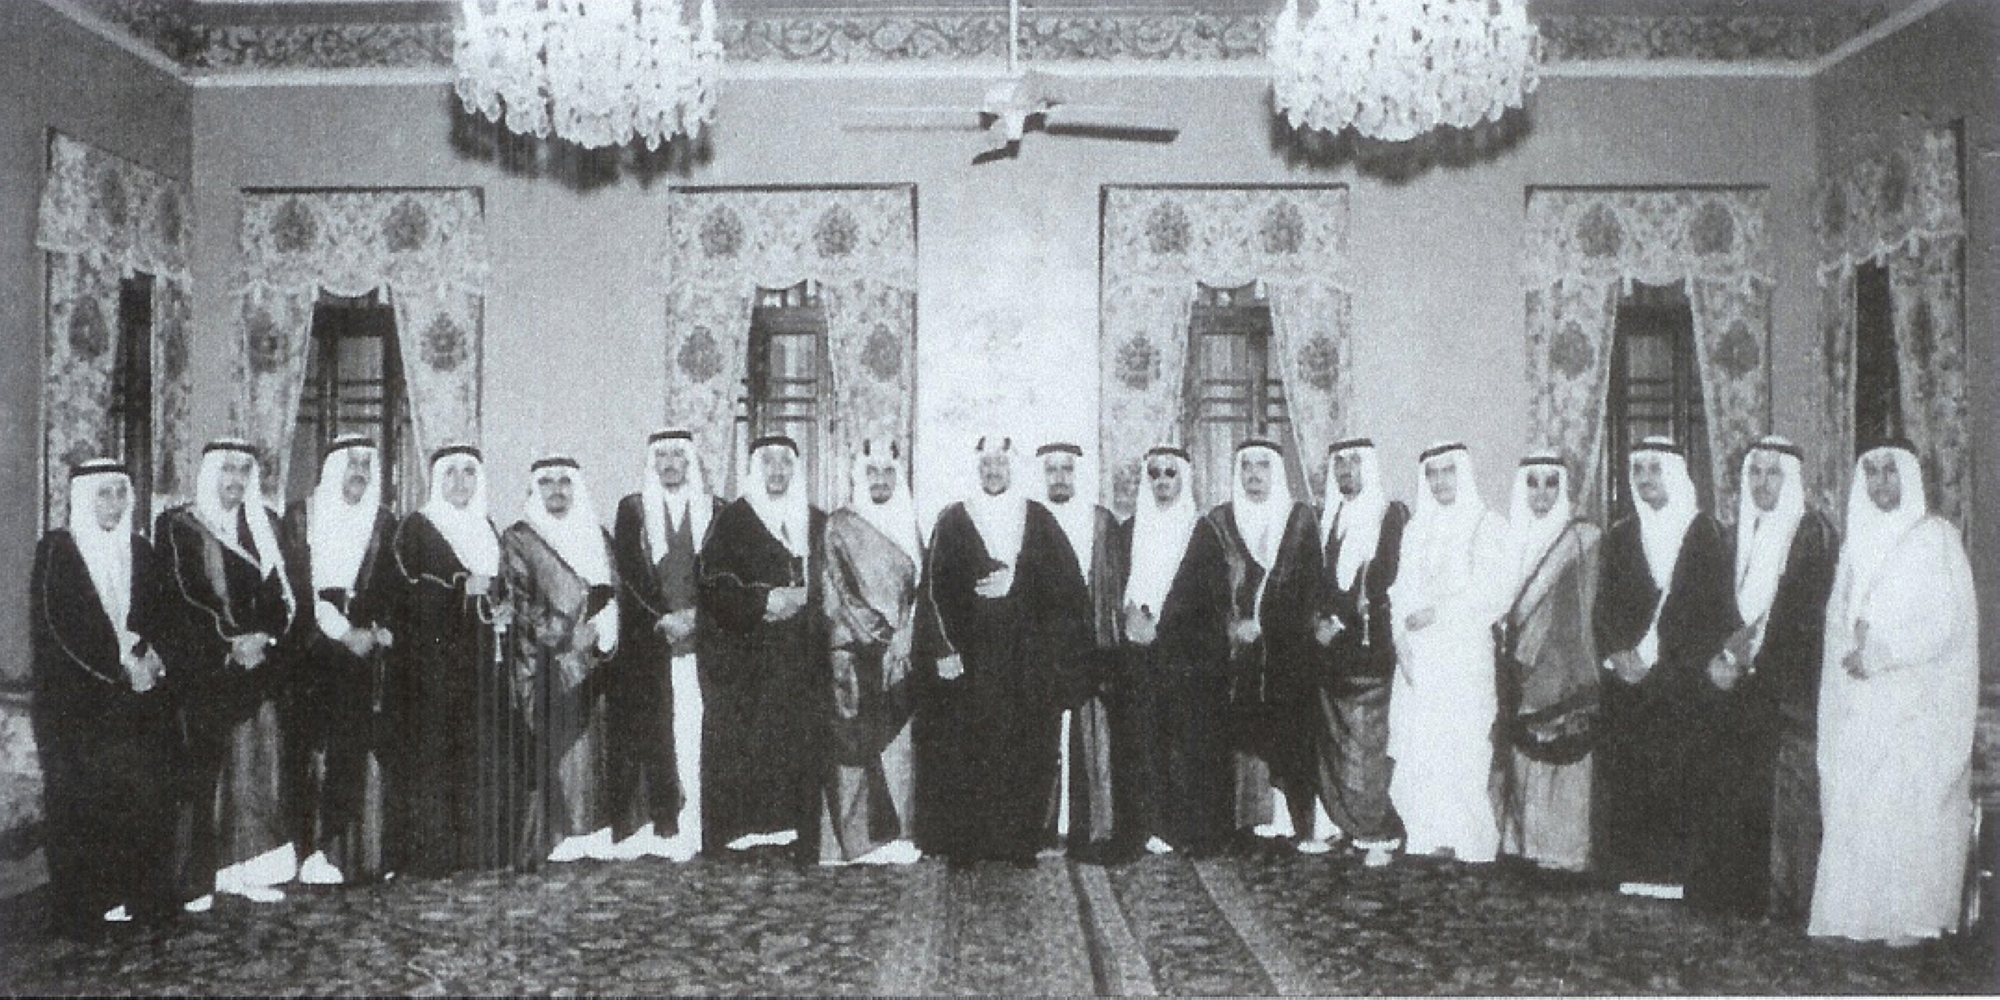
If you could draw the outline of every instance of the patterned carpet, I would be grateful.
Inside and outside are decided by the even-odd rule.
[[[531,876],[480,875],[343,890],[294,889],[285,902],[265,907],[225,898],[212,913],[158,931],[120,930],[88,946],[40,936],[36,893],[0,905],[0,989],[9,993],[462,994],[1186,994],[1945,993],[1990,991],[1996,981],[1992,943],[1963,938],[1907,951],[1813,943],[1793,929],[1700,917],[1675,904],[1631,899],[1514,869],[1417,862],[1369,871],[1351,859],[1256,852],[1202,861],[1167,855],[1109,869],[1048,860],[1032,871],[992,864],[956,871],[930,860],[909,868],[797,869],[776,854],[675,867],[659,861],[563,866]]]

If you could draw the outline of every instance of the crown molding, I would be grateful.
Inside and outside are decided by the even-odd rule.
[[[991,78],[1005,72],[981,15],[901,18],[904,29],[879,42],[854,15],[841,15],[810,41],[773,48],[769,39],[805,37],[772,30],[799,23],[792,18],[759,27],[741,19],[724,26],[737,47],[755,49],[753,57],[724,63],[724,80],[913,79]],[[278,52],[312,50],[313,58],[332,59],[301,40],[314,26],[280,26],[267,33],[239,26],[206,31],[205,47],[232,45],[227,63],[192,67],[180,63],[77,0],[40,0],[44,5],[129,54],[195,88],[449,85],[453,70],[441,63],[435,32],[407,24],[395,29],[347,26],[356,47],[375,54],[376,66],[270,66],[286,57],[260,55],[260,44]],[[1230,38],[1222,38],[1215,25],[1189,27],[1186,34],[1196,42],[1164,41],[1156,33],[1145,49],[1120,41],[1119,32],[1132,25],[1155,31],[1162,19],[1085,18],[1065,11],[1049,23],[1066,31],[1049,33],[1024,24],[1031,64],[1040,72],[1073,77],[1247,78],[1271,73],[1259,38],[1249,41],[1242,16],[1229,19]],[[1814,59],[1758,58],[1733,59],[1616,57],[1567,59],[1541,66],[1543,79],[1809,79],[1868,49],[1957,0],[1915,0]]]
[[[121,50],[137,57],[151,66],[184,81],[188,79],[187,68],[169,57],[157,48],[141,40],[125,28],[104,18],[73,0],[41,0],[43,5]]]

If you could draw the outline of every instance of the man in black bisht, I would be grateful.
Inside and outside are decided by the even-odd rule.
[[[1068,652],[1062,674],[1061,709],[1058,731],[1059,767],[1050,807],[1050,827],[1055,837],[1078,859],[1102,860],[1118,851],[1112,840],[1131,801],[1118,787],[1114,777],[1126,722],[1113,689],[1125,558],[1116,543],[1117,520],[1083,491],[1095,481],[1087,474],[1082,447],[1069,442],[1051,442],[1035,450],[1043,475],[1043,504],[1055,518],[1071,546],[1092,604],[1086,611],[1093,624],[1092,642]]]
[[[52,929],[67,936],[92,936],[108,923],[161,920],[173,916],[174,739],[168,694],[158,685],[165,669],[154,647],[172,623],[163,617],[151,545],[131,530],[131,483],[122,464],[96,459],[71,469],[68,527],[48,531],[37,548],[30,588],[30,635],[33,654],[31,719],[43,781],[43,837],[49,875],[47,891]]]
[[[1206,515],[1222,541],[1229,572],[1230,608],[1230,713],[1236,777],[1235,824],[1239,831],[1266,838],[1292,840],[1309,851],[1318,849],[1310,833],[1323,816],[1311,775],[1311,726],[1307,701],[1310,673],[1316,659],[1315,630],[1321,557],[1312,507],[1292,499],[1280,446],[1270,440],[1251,438],[1238,445],[1232,464],[1232,497]]]
[[[296,590],[309,598],[312,614],[302,615],[299,671],[286,696],[284,758],[288,815],[301,856],[300,881],[307,884],[338,884],[381,877],[389,868],[384,853],[384,768],[386,657],[394,638],[390,626],[399,612],[401,581],[392,549],[396,522],[381,500],[380,452],[365,436],[347,435],[335,439],[326,451],[317,487],[309,499],[293,503],[285,518],[283,539]]]
[[[1593,803],[1594,865],[1629,894],[1680,899],[1689,869],[1696,786],[1688,769],[1709,687],[1708,666],[1737,626],[1728,547],[1719,523],[1700,509],[1681,449],[1670,439],[1650,436],[1632,449],[1628,467],[1636,511],[1611,527],[1602,546],[1602,571],[1592,614],[1597,646],[1606,659]]]
[[[1094,645],[1090,598],[1070,542],[1050,511],[1015,488],[1011,440],[984,438],[978,444],[980,489],[967,500],[947,506],[938,516],[925,575],[926,595],[936,614],[919,616],[919,656],[936,662],[934,694],[918,715],[919,846],[961,865],[979,859],[1003,860],[1031,868],[1045,833],[1050,788],[1055,781],[1062,667],[1068,654]]]
[[[617,509],[613,548],[620,582],[621,636],[618,657],[612,662],[607,709],[609,748],[607,767],[616,850],[623,857],[652,855],[685,862],[701,850],[700,780],[703,703],[697,671],[698,560],[707,532],[724,505],[708,492],[690,431],[667,428],[650,435],[642,489],[623,498]]]
[[[818,857],[818,813],[832,703],[822,598],[826,514],[809,504],[796,443],[786,436],[766,436],[752,442],[744,493],[716,515],[700,557],[699,667],[703,677],[702,824],[705,851],[796,844],[796,858],[809,863]]]

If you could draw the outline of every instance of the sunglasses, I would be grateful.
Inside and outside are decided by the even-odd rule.
[[[1146,472],[1148,479],[1168,479],[1177,478],[1179,471],[1176,466],[1157,466],[1147,468]]]

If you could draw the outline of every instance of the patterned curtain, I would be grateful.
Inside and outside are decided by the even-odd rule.
[[[1530,447],[1553,447],[1563,455],[1579,484],[1576,496],[1582,515],[1599,521],[1603,518],[1602,443],[1614,323],[1620,283],[1580,280],[1562,280],[1527,292],[1528,378],[1532,391],[1530,424],[1539,436]]]
[[[67,520],[67,467],[97,454],[116,454],[121,448],[109,420],[112,370],[115,363],[120,279],[143,273],[153,275],[154,510],[176,499],[182,487],[179,475],[186,453],[186,403],[191,375],[186,366],[186,327],[190,284],[187,207],[191,202],[188,184],[159,174],[55,132],[50,138],[46,180],[40,203],[36,243],[46,254],[48,299],[43,441],[44,524],[61,524]]]
[[[1560,448],[1584,481],[1583,508],[1588,516],[1601,516],[1602,416],[1618,293],[1634,281],[1652,284],[1684,283],[1692,305],[1697,357],[1702,378],[1716,514],[1729,519],[1735,510],[1736,460],[1769,424],[1771,259],[1765,229],[1767,192],[1763,189],[1632,190],[1535,188],[1528,194],[1526,263],[1528,372],[1534,444]]]
[[[830,508],[845,502],[847,459],[865,436],[890,437],[909,445],[913,424],[916,298],[915,189],[909,185],[870,188],[723,190],[681,189],[670,194],[669,251],[661,266],[668,286],[665,421],[693,430],[701,455],[731,455],[728,492],[746,459],[747,442],[735,439],[735,413],[747,365],[748,324],[756,289],[790,287],[808,279],[819,283],[827,323],[832,405],[826,415],[831,449],[815,487],[815,501]]]
[[[257,445],[265,468],[264,490],[274,497],[283,489],[309,344],[313,306],[321,290],[352,297],[386,288],[396,311],[396,326],[418,447],[423,453],[451,440],[477,442],[481,307],[489,266],[481,198],[472,190],[246,193],[239,242],[245,268],[237,290],[242,327],[235,423]]]
[[[1309,483],[1294,485],[1294,494],[1305,500],[1319,487],[1326,449],[1341,432],[1350,409],[1351,387],[1343,376],[1351,334],[1351,281],[1347,262],[1348,192],[1344,186],[1255,188],[1113,187],[1106,190],[1103,221],[1100,364],[1102,390],[1100,492],[1121,517],[1134,510],[1142,454],[1152,444],[1180,440],[1189,314],[1198,283],[1225,286],[1263,280],[1270,304],[1275,350],[1286,389],[1289,415]]]
[[[1832,454],[1825,467],[1829,483],[1844,485],[1852,473],[1854,386],[1854,269],[1868,260],[1880,260],[1888,268],[1902,387],[1905,432],[1920,450],[1933,509],[1963,526],[1966,514],[1965,471],[1970,452],[1965,427],[1963,272],[1965,229],[1960,191],[1959,138],[1956,130],[1915,124],[1894,138],[1887,154],[1860,162],[1822,184],[1816,228],[1820,243],[1821,321],[1820,370],[1825,380],[1824,434]],[[1835,488],[1836,509],[1845,502],[1844,490]]]

